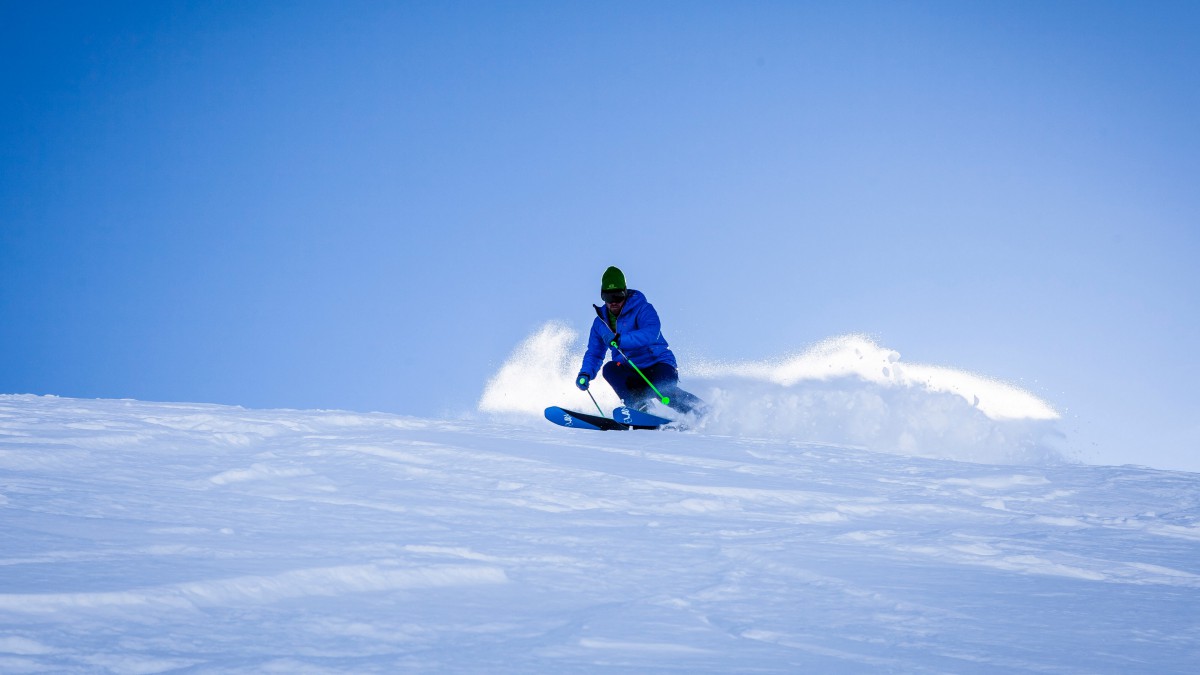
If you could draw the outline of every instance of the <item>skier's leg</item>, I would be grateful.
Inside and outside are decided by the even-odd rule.
[[[708,406],[702,399],[676,386],[673,393],[668,395],[670,399],[669,407],[685,414],[694,413],[699,416],[705,415],[708,411]]]
[[[643,409],[640,405],[647,399],[648,389],[645,383],[632,368],[614,361],[610,361],[604,365],[602,371],[603,377],[626,406],[633,408]]]
[[[664,396],[669,397],[668,407],[685,414],[692,412],[702,415],[706,412],[707,406],[702,400],[678,386],[678,370],[669,364],[659,363],[642,370]]]

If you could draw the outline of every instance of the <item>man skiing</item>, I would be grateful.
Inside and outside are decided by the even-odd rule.
[[[659,315],[640,291],[628,289],[623,272],[616,267],[609,267],[602,276],[601,296],[605,307],[593,305],[597,315],[592,326],[587,347],[576,383],[578,389],[587,390],[604,360],[606,348],[611,350],[613,359],[603,366],[603,376],[627,407],[646,411],[654,394],[646,378],[669,400],[668,406],[679,412],[703,414],[706,406],[697,396],[678,388],[677,362],[662,333]],[[645,379],[627,362],[626,357],[641,371]]]

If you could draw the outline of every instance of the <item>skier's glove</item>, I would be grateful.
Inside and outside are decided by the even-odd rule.
[[[615,333],[609,341],[609,344],[613,347],[619,348],[620,335],[619,333]]]
[[[586,373],[579,373],[576,380],[576,385],[579,389],[584,391],[588,390],[590,378]]]

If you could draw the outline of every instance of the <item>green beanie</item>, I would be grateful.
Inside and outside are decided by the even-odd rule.
[[[603,274],[601,291],[614,290],[621,290],[626,289],[626,283],[624,275],[620,269],[614,266],[609,266]]]

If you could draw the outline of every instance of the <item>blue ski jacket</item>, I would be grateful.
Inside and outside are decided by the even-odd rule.
[[[658,363],[665,363],[677,368],[676,359],[662,334],[659,316],[654,308],[640,291],[630,289],[628,297],[616,322],[620,348],[636,366],[643,369]],[[620,353],[608,345],[614,333],[607,321],[607,311],[605,307],[593,305],[597,315],[592,326],[587,347],[580,372],[594,380],[604,360],[606,348],[612,351],[612,360],[619,362],[624,360]]]

